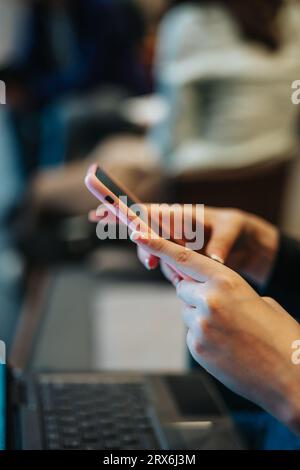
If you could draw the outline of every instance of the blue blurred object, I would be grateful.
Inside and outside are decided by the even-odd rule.
[[[5,450],[6,448],[6,438],[5,440],[6,432],[6,365],[4,364],[0,364],[0,450]]]
[[[0,450],[6,450],[6,373],[5,346],[3,342],[0,342]]]
[[[141,14],[132,1],[93,0],[73,0],[71,2],[50,8],[46,2],[37,2],[32,5],[30,14],[28,19],[24,44],[16,63],[11,64],[12,70],[21,81],[27,92],[30,96],[30,100],[37,105],[44,105],[68,93],[88,91],[104,83],[120,85],[134,93],[140,94],[146,92],[146,80],[139,59],[137,43],[143,35],[143,22]]]
[[[244,439],[248,448],[252,450],[300,450],[300,437],[295,434],[273,417],[266,412],[262,411],[258,412],[248,412],[237,412],[233,414],[234,421],[237,427]]]
[[[23,189],[23,177],[22,172],[18,163],[18,150],[17,143],[10,125],[9,116],[5,108],[0,106],[0,228],[4,222],[11,208],[19,199]],[[0,234],[0,246],[3,233],[1,229]]]
[[[0,108],[0,304],[1,308],[0,317],[0,331],[1,337],[9,347],[15,328],[18,315],[18,293],[21,270],[21,262],[14,248],[12,234],[9,222],[9,218],[13,209],[21,199],[24,184],[22,172],[18,164],[17,145],[10,128],[9,118],[5,108]]]
[[[139,95],[150,92],[145,70],[140,58],[139,47],[143,38],[145,29],[142,13],[132,0],[72,0],[72,2],[34,2],[29,4],[30,8],[23,25],[24,37],[18,48],[18,53],[7,67],[7,85],[13,84],[23,97],[12,105],[11,124],[20,145],[20,154],[19,161],[27,178],[37,170],[64,164],[68,148],[68,137],[73,120],[65,121],[64,116],[69,109],[68,104],[71,100],[79,100],[84,108],[89,106],[91,96],[103,88],[110,86],[122,91],[126,95]]]

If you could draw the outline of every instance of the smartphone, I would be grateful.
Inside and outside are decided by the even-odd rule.
[[[157,234],[148,225],[142,215],[143,211],[143,204],[126,188],[119,182],[96,164],[94,164],[89,168],[86,176],[85,183],[89,191],[114,215],[132,231],[137,230],[145,232],[157,237]]]
[[[89,168],[86,176],[85,183],[88,189],[106,208],[132,231],[137,230],[149,234],[150,237],[157,238],[161,232],[162,226],[159,220],[156,223],[155,231],[153,230],[152,225],[148,219],[147,212],[143,210],[143,204],[123,185],[96,164]],[[183,279],[189,279],[186,275],[182,274],[179,269],[171,268]],[[173,240],[171,237],[171,241],[184,246],[183,240]],[[140,209],[140,215],[138,215]]]

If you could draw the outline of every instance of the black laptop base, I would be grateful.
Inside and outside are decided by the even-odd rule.
[[[200,372],[180,375],[147,375],[135,373],[113,373],[105,372],[77,373],[43,373],[28,377],[16,377],[12,385],[14,398],[13,429],[14,442],[10,446],[15,449],[66,450],[171,450],[240,449],[242,446],[222,399],[213,384],[206,375]]]

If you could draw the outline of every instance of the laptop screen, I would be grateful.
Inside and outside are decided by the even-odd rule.
[[[0,340],[0,450],[5,450],[6,446],[6,379],[5,348],[5,344]]]

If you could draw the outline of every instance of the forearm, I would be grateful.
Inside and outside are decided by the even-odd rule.
[[[95,207],[95,200],[86,189],[84,183],[84,179],[88,163],[85,161],[63,167],[58,169],[45,171],[38,173],[32,182],[31,191],[31,197],[34,211],[38,213],[46,209],[54,209],[74,214],[86,213]]]

